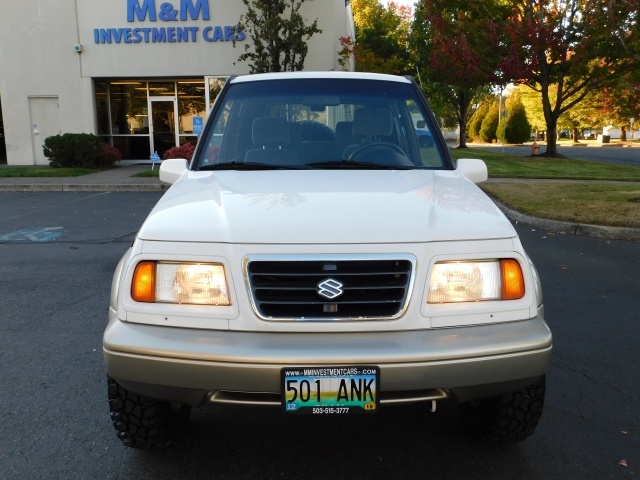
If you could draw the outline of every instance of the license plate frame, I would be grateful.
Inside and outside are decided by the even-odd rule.
[[[380,368],[376,366],[329,366],[307,367],[285,367],[281,369],[281,403],[283,411],[288,414],[316,414],[333,415],[356,414],[371,414],[379,411],[380,375]]]

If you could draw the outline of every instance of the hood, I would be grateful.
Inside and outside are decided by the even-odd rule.
[[[256,244],[342,244],[403,243],[516,237],[513,227],[491,200],[474,184],[455,171],[400,170],[271,170],[256,171],[189,172],[167,191],[147,218],[138,235],[140,239],[161,241],[212,242]]]

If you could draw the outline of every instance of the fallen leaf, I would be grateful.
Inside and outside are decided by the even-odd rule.
[[[622,466],[627,467],[628,465],[626,460],[624,459],[623,459],[619,461],[619,465]]]

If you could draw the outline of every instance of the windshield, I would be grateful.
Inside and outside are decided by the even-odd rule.
[[[225,95],[216,106],[214,116],[203,137],[194,165],[194,169],[265,169],[272,168],[311,169],[357,168],[370,169],[439,169],[448,168],[428,115],[411,83],[357,79],[290,79],[244,82],[230,85]]]

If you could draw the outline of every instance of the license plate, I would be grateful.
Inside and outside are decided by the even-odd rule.
[[[281,369],[282,404],[285,412],[292,413],[325,414],[333,415],[340,414],[375,413],[379,407],[378,395],[379,379],[379,367],[371,366],[348,366],[344,367],[311,367],[285,368]]]

